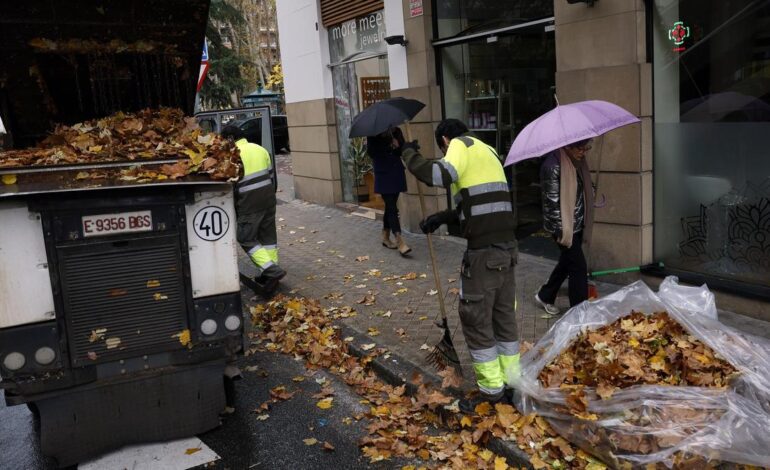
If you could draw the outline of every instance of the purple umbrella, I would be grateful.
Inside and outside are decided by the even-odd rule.
[[[505,162],[505,167],[523,160],[542,156],[549,152],[575,142],[599,136],[613,129],[641,121],[638,118],[617,105],[604,101],[592,100],[563,105],[560,105],[536,119],[528,125],[519,133],[511,147]]]

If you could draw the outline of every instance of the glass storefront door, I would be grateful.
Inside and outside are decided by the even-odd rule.
[[[490,43],[486,37],[441,48],[442,84],[445,117],[461,119],[482,140],[496,149],[503,161],[516,135],[533,120],[554,107],[555,71],[555,41],[553,32],[546,32],[542,24],[515,30],[511,34],[497,37]],[[515,192],[518,228],[517,239],[542,231],[542,215],[539,176],[540,159],[532,159],[508,168],[510,178],[515,181]]]
[[[767,154],[770,128],[770,0],[655,0],[653,15],[655,117],[654,122],[654,183],[655,187],[654,236],[655,257],[671,268],[700,274],[709,277],[770,286],[770,159]]]
[[[389,91],[387,56],[381,56],[354,62],[337,65],[332,68],[335,109],[336,114],[343,201],[381,209],[385,206],[382,200],[372,192],[371,162],[366,151],[364,138],[352,139],[348,137],[353,119],[358,113],[371,103],[386,98]]]

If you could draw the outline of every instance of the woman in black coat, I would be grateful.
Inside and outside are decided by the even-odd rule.
[[[374,186],[375,192],[381,195],[385,204],[385,211],[383,219],[382,243],[385,247],[394,249],[398,248],[400,254],[404,255],[410,252],[411,248],[406,244],[401,236],[401,230],[397,202],[400,193],[406,191],[405,169],[401,160],[399,146],[395,144],[403,141],[403,134],[399,128],[395,128],[379,135],[367,137],[367,150],[373,161],[374,177]],[[395,238],[396,244],[389,239],[391,231]]]

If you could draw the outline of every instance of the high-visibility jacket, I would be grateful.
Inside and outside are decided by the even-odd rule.
[[[419,179],[429,185],[449,188],[456,205],[463,237],[468,240],[468,248],[472,249],[485,247],[497,243],[515,241],[515,223],[511,195],[501,163],[494,149],[473,136],[467,134],[451,140],[444,159],[436,160],[427,159],[412,149],[407,148],[402,156],[409,170]]]
[[[276,203],[275,187],[273,183],[273,176],[274,172],[271,158],[267,150],[260,146],[249,142],[245,138],[234,142],[240,153],[240,158],[244,168],[244,175],[236,186],[236,210],[239,215],[253,214],[271,207],[275,207]]]

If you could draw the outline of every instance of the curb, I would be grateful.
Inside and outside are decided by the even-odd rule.
[[[418,388],[409,379],[416,373],[423,377],[423,382],[434,386],[446,392],[451,396],[457,399],[462,398],[464,394],[460,389],[453,387],[442,389],[441,385],[442,381],[438,376],[419,367],[410,361],[387,349],[390,356],[387,360],[382,356],[377,357],[369,363],[375,373],[388,384],[395,386],[405,385],[406,391],[409,395],[414,395]],[[529,469],[533,469],[527,454],[521,450],[513,443],[492,436],[485,446],[490,450],[501,456],[505,457],[509,466],[523,467]],[[348,347],[348,352],[352,355],[360,358],[368,356],[367,352],[360,348],[360,344],[371,342],[371,338],[363,334],[354,328],[343,324],[339,324],[339,330],[343,337],[354,337],[353,341],[347,343]]]

